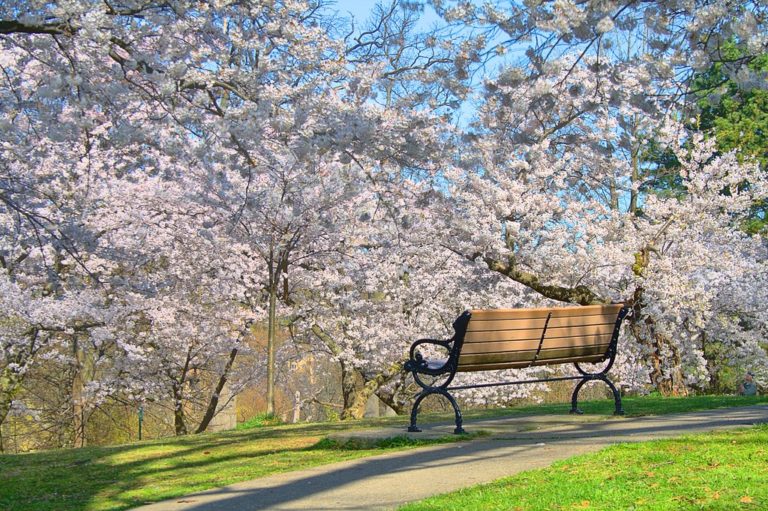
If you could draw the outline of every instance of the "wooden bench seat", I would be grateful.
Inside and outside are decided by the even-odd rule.
[[[578,392],[587,381],[602,380],[613,390],[617,414],[622,414],[620,395],[606,375],[613,363],[621,324],[629,310],[622,304],[575,307],[520,309],[474,310],[463,313],[454,323],[454,336],[447,340],[421,339],[413,343],[410,350],[410,359],[405,365],[405,369],[411,372],[422,390],[416,398],[412,411],[409,431],[420,431],[416,426],[417,407],[426,396],[433,394],[443,395],[451,402],[456,414],[456,433],[463,433],[461,414],[454,398],[448,391],[489,386],[573,379],[580,379],[572,396],[572,413],[579,413],[577,406]],[[580,375],[556,378],[449,387],[456,373],[529,367],[566,363],[574,363]],[[431,345],[447,350],[443,358],[426,359],[417,350],[418,346]],[[598,363],[607,361],[607,365],[601,372],[589,373],[580,368],[579,363]],[[447,375],[446,381],[439,385],[425,384],[420,375],[438,376]]]

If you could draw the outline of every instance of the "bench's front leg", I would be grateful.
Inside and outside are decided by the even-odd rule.
[[[410,425],[407,431],[410,432],[421,432],[422,430],[416,426],[417,417],[419,410],[419,406],[425,397],[435,394],[444,396],[451,404],[454,410],[455,416],[455,425],[454,434],[465,434],[466,432],[463,428],[463,418],[459,407],[455,399],[446,389],[442,388],[429,387],[424,389],[417,397],[412,408],[410,419]]]
[[[419,409],[419,406],[422,400],[429,395],[435,393],[427,389],[423,389],[418,395],[415,400],[411,411],[410,420],[410,424],[407,430],[409,432],[421,432],[422,430],[416,426],[417,417]]]
[[[580,391],[584,384],[591,380],[591,378],[584,378],[578,382],[573,392],[571,399],[571,407],[570,414],[576,414],[580,415],[584,412],[577,407],[578,395]]]
[[[416,426],[416,422],[419,406],[425,397],[432,394],[439,394],[445,397],[451,404],[455,413],[456,426],[454,433],[459,434],[466,433],[462,427],[463,419],[460,410],[456,401],[447,389],[456,374],[459,354],[471,315],[470,311],[465,311],[453,324],[454,336],[449,340],[420,339],[412,344],[409,353],[409,361],[404,365],[404,369],[411,372],[416,383],[423,389],[416,398],[411,413],[411,420],[408,432],[417,432],[421,430]],[[416,350],[421,344],[430,344],[439,346],[448,351],[448,358],[442,366],[430,368]],[[427,384],[420,379],[420,374],[435,376],[447,375],[446,380],[438,385],[433,383]]]

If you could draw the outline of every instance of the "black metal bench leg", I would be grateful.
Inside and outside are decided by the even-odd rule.
[[[467,432],[462,428],[463,422],[463,418],[459,407],[457,403],[451,394],[444,390],[441,394],[443,394],[450,402],[454,409],[455,415],[455,422],[456,426],[453,434],[464,434]]]
[[[429,395],[435,393],[424,389],[416,398],[414,404],[412,408],[410,420],[410,424],[407,430],[409,432],[421,432],[422,430],[416,426],[417,416],[419,410],[419,406],[422,400]]]
[[[572,395],[571,402],[572,408],[571,406],[570,414],[576,414],[580,415],[584,412],[580,410],[577,405],[578,399],[578,395],[580,391],[584,384],[591,380],[588,378],[584,378],[577,384]]]
[[[407,430],[409,432],[421,432],[422,430],[416,426],[418,411],[419,413],[419,406],[425,397],[434,394],[438,394],[444,396],[451,404],[455,413],[455,422],[456,426],[454,432],[456,434],[463,434],[467,432],[462,428],[463,418],[459,407],[453,396],[444,389],[424,389],[416,398],[412,408],[410,424]]]
[[[601,378],[609,387],[613,393],[615,404],[615,408],[614,415],[624,415],[625,413],[622,406],[621,396],[618,390],[615,386],[610,380],[606,378]]]

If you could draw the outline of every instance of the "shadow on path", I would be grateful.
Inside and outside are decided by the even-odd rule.
[[[635,418],[570,424],[555,423],[554,427],[532,431],[504,431],[504,420],[476,421],[475,427],[492,426],[496,433],[493,438],[465,443],[443,445],[372,457],[268,477],[139,508],[143,511],[229,511],[308,509],[314,510],[391,509],[410,501],[498,478],[518,472],[549,465],[554,461],[598,449],[611,444],[664,438],[768,422],[768,405],[716,410],[669,416]],[[515,418],[505,421],[513,424]]]

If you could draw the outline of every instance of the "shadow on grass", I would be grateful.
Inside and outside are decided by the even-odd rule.
[[[40,510],[125,509],[150,501],[155,501],[262,476],[372,455],[387,449],[401,449],[425,444],[339,446],[323,439],[329,434],[369,428],[398,426],[406,429],[407,417],[396,417],[360,422],[286,425],[199,435],[108,447],[97,447],[0,456],[0,510]],[[625,399],[625,408],[630,415],[652,415],[718,407],[767,403],[768,398],[709,397],[674,399],[655,398]],[[566,414],[570,406],[563,404],[532,407],[466,412],[465,418],[475,420],[538,415]],[[607,400],[598,402],[584,402],[582,407],[586,413],[611,415],[614,402]],[[419,423],[452,422],[452,414],[424,414]],[[582,435],[602,434],[602,424],[593,424],[591,429],[581,429]],[[404,453],[401,467],[393,466],[394,471],[419,462]],[[356,481],[366,477],[364,472],[356,476],[342,472],[341,481]],[[453,445],[437,448],[437,453],[451,451]]]
[[[456,438],[416,440],[403,436],[377,440],[362,439],[344,442],[326,439],[325,434],[349,430],[349,424],[315,424],[311,425],[288,426],[150,441],[143,443],[109,447],[94,447],[0,456],[0,510],[36,510],[124,509],[205,489],[272,474],[356,458],[381,452],[456,441]]]

